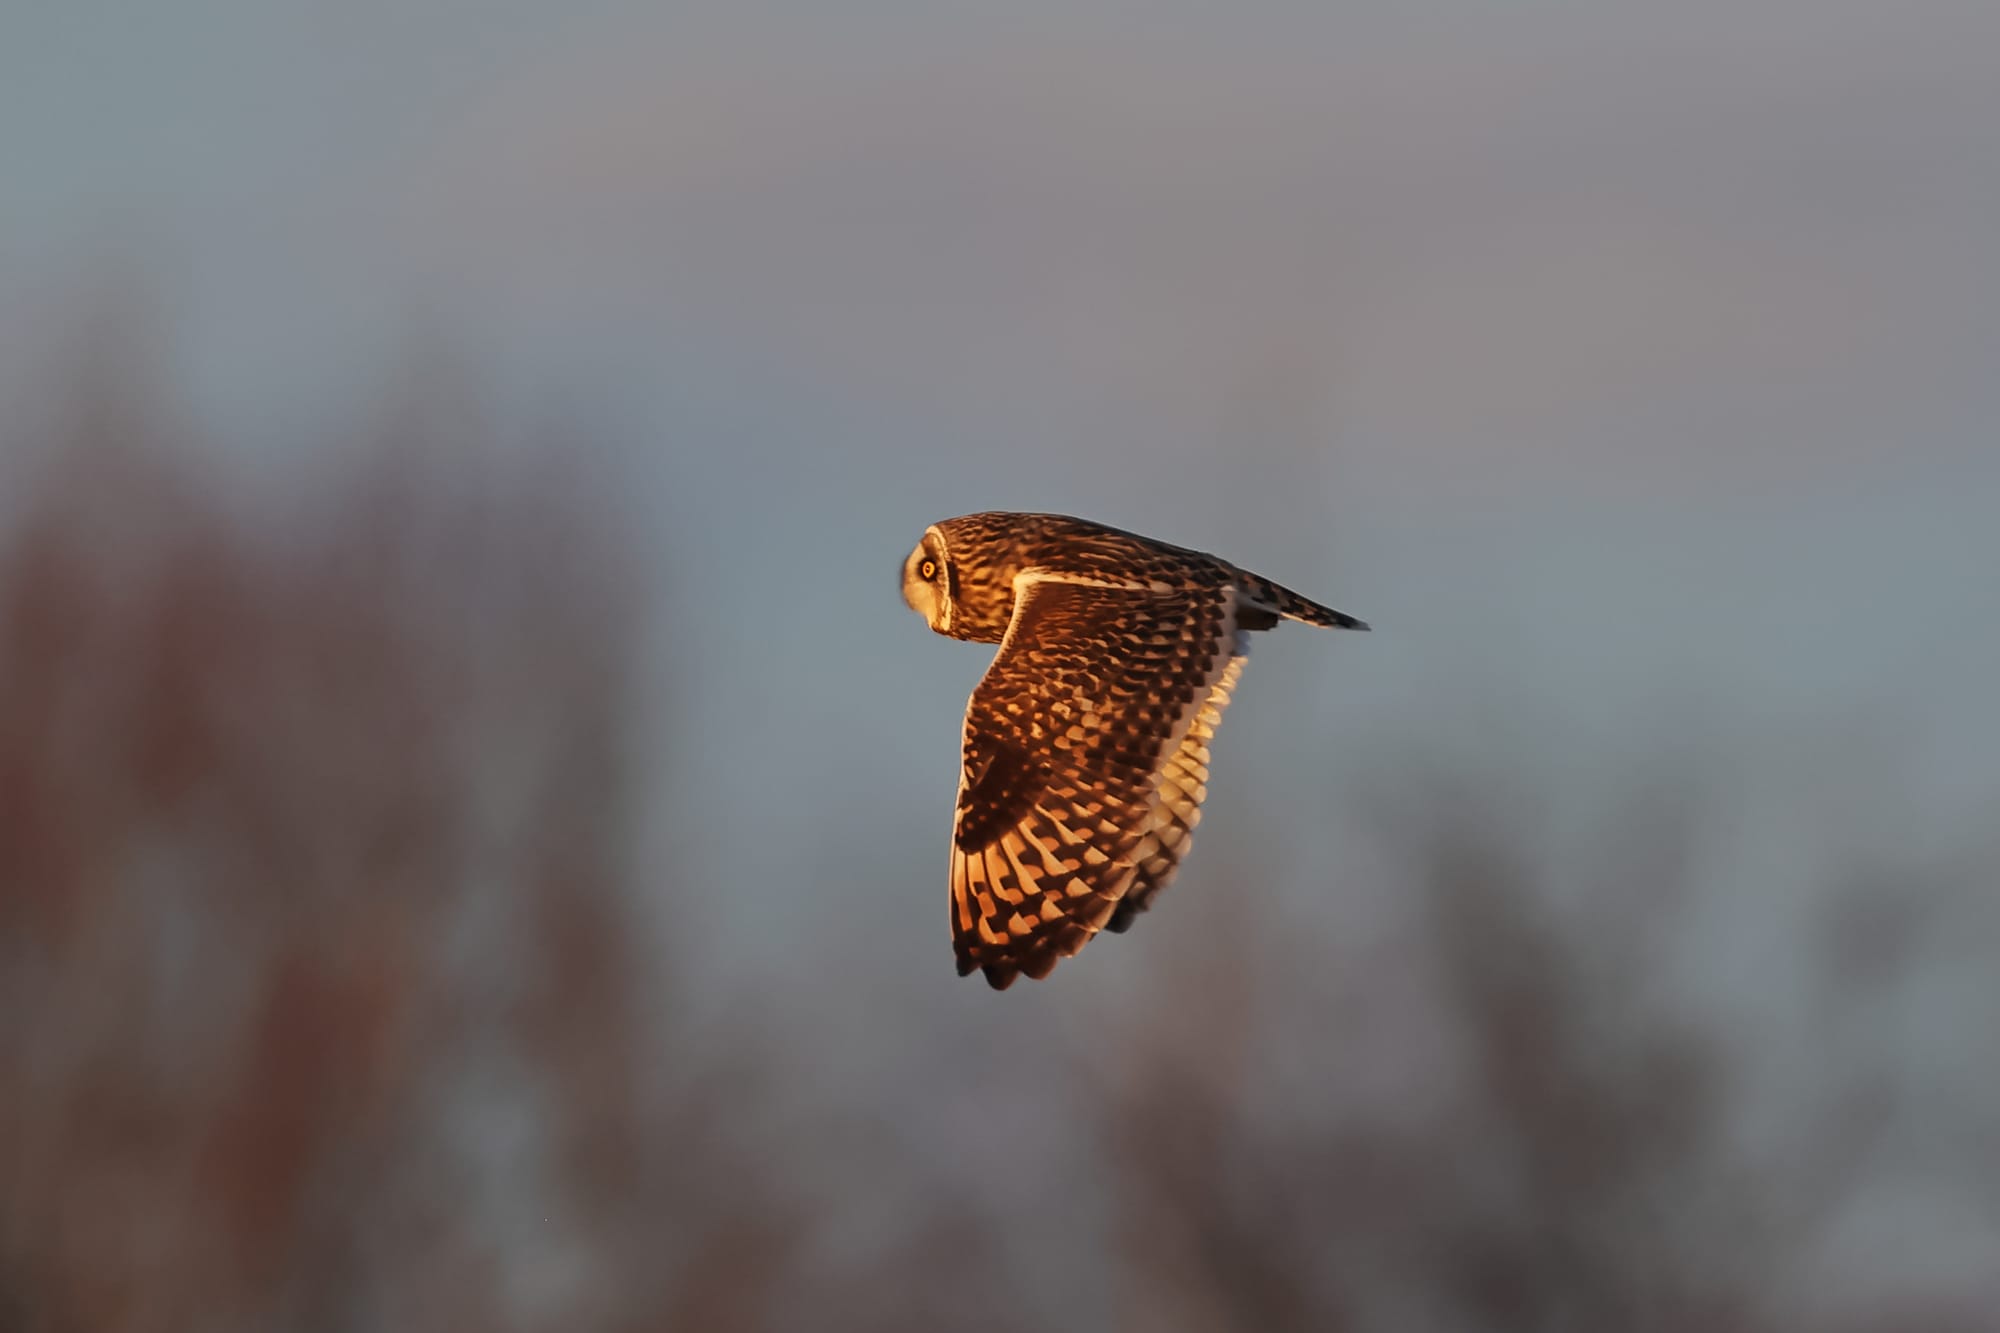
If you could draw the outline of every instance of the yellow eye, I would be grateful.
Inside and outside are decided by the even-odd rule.
[[[938,569],[937,561],[926,557],[920,565],[920,574],[923,579],[929,580],[935,577]]]

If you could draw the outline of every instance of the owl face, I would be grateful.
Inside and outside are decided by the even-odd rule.
[[[935,526],[928,530],[903,563],[902,592],[906,604],[924,617],[935,632],[950,635],[952,622],[951,582],[942,535]]]

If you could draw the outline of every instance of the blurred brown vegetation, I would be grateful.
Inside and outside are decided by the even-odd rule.
[[[1932,958],[1911,937],[1960,931],[1967,941],[1993,937],[1995,870],[1988,854],[1878,866],[1816,899],[1819,930],[1796,947],[1814,996],[1797,1051],[1719,1031],[1674,969],[1677,929],[1690,911],[1705,820],[1691,776],[1670,784],[1638,783],[1565,900],[1530,843],[1519,795],[1460,776],[1389,784],[1390,793],[1362,802],[1381,838],[1376,873],[1409,895],[1405,929],[1388,933],[1360,975],[1329,976],[1340,954],[1313,921],[1277,919],[1166,970],[1202,995],[1172,1031],[1156,1025],[1102,1084],[1100,1134],[1113,1174],[1136,1327],[1221,1333],[1255,1329],[1858,1330],[2000,1328],[2000,1239],[1991,1073],[1974,1071],[1963,1103],[1911,1072],[1899,1043],[1926,1036],[1904,1016]],[[1926,1227],[1911,1225],[1851,1268],[1825,1259],[1843,1228],[1880,1225],[1898,1188],[1968,1201],[1980,1223],[1934,1257]],[[1744,1133],[1744,1100],[1798,1078],[1808,1086],[1774,1146]],[[1403,1079],[1385,1098],[1341,1097],[1341,1082],[1377,1079],[1385,1042]],[[1991,1009],[1990,983],[1962,1017],[1969,1028]]]
[[[558,456],[507,467],[452,454],[444,414],[419,397],[393,404],[371,462],[290,514],[282,532],[231,513],[219,469],[181,448],[170,410],[125,368],[88,368],[44,439],[8,441],[22,487],[0,546],[0,1313],[5,1329],[635,1327],[742,1327],[761,1296],[737,1271],[743,1255],[786,1244],[785,1213],[732,1163],[720,1111],[745,1074],[655,1040],[645,1016],[673,995],[658,943],[636,933],[629,869],[631,689],[639,606],[619,528]]]
[[[1436,790],[1380,811],[1391,856],[1420,910],[1375,977],[1329,978],[1317,925],[1254,919],[1130,1008],[1076,1041],[1089,1072],[1048,1094],[1047,1124],[1076,1133],[1100,1178],[1043,1180],[1036,1211],[1099,1210],[1104,1239],[1056,1273],[1023,1256],[1008,1219],[924,1178],[893,1140],[812,1110],[785,1049],[687,1020],[670,935],[636,909],[685,886],[637,883],[631,865],[641,756],[630,752],[645,580],[613,507],[555,453],[474,466],[422,401],[392,403],[374,452],[278,525],[245,519],[163,409],[120,373],[85,377],[44,438],[14,442],[22,483],[0,535],[0,1330],[1018,1328],[1062,1320],[1064,1283],[1091,1292],[1064,1327],[1175,1331],[1317,1329],[1751,1330],[2000,1328],[1983,1289],[1894,1281],[1902,1259],[1883,1255],[1881,1296],[1832,1312],[1800,1296],[1800,1274],[1907,1096],[1874,1053],[1836,1080],[1784,1163],[1748,1159],[1729,1128],[1735,1056],[1644,985],[1658,920],[1681,910],[1692,816],[1672,792],[1643,794],[1585,910],[1558,911],[1493,803]],[[1911,882],[1893,875],[1844,895],[1821,948],[1834,974],[1825,1041],[1911,967]],[[1340,1098],[1364,1024],[1425,1051],[1440,1076],[1370,1112]],[[887,1179],[902,1221],[844,1245],[870,1181]],[[753,1141],[744,1124],[764,1114],[788,1125]],[[830,1157],[832,1188],[800,1184]]]

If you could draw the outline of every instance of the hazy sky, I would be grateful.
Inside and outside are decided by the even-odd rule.
[[[384,327],[430,305],[518,335],[551,381],[614,347],[665,381],[748,375],[772,390],[852,396],[945,438],[985,433],[1058,455],[1208,454],[1248,433],[1261,449],[1310,454],[1397,503],[1495,487],[1634,484],[1695,492],[1808,481],[1863,461],[1961,458],[1986,445],[2000,357],[2000,170],[1990,128],[2000,121],[2000,17],[1980,4],[1480,5],[1013,6],[997,21],[964,6],[849,5],[839,20],[754,8],[453,3],[275,5],[15,5],[0,52],[1,255],[12,283],[67,280],[108,251],[152,254],[216,338],[222,397],[251,395],[240,370],[357,353]]]

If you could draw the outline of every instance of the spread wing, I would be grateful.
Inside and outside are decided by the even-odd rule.
[[[1103,928],[1122,929],[1171,878],[1189,841],[1205,791],[1207,744],[1243,662],[1234,591],[1227,587],[1162,592],[1066,581],[1030,572],[1017,581],[1014,613],[1006,638],[968,704],[951,866],[952,923],[959,973],[981,968],[992,986],[1005,989],[1020,972],[1039,979]]]

